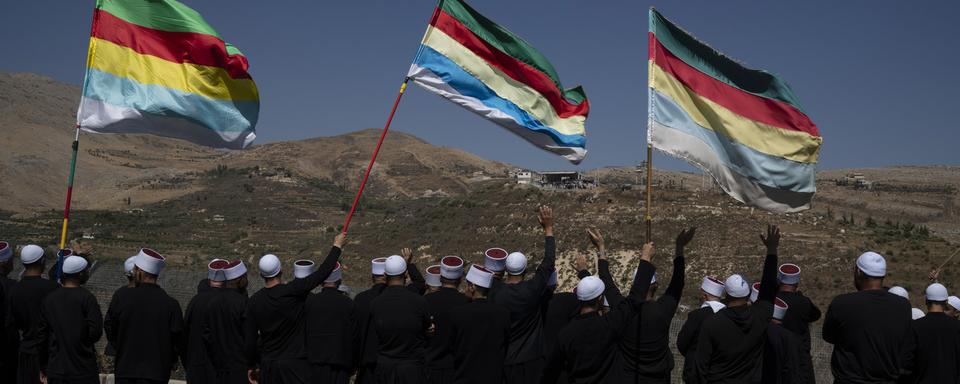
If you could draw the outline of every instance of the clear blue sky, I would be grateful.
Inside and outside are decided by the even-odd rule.
[[[473,0],[473,7],[528,40],[552,61],[566,86],[583,84],[593,107],[587,123],[589,155],[579,168],[634,164],[644,157],[646,94],[647,8],[652,6],[714,47],[752,67],[777,73],[789,82],[824,137],[820,169],[905,164],[959,164],[960,127],[954,114],[960,106],[960,42],[960,1],[657,1]],[[332,135],[364,128],[381,127],[436,3],[431,0],[314,1],[183,0],[200,12],[213,27],[248,56],[263,101],[258,131],[259,143]],[[0,71],[38,73],[75,85],[82,82],[93,1],[33,0],[7,3],[0,18]],[[484,157],[533,168],[572,169],[564,159],[541,151],[485,120],[417,87],[410,87],[392,128],[414,134],[435,144],[461,148]],[[683,163],[657,154],[655,165],[687,170]]]

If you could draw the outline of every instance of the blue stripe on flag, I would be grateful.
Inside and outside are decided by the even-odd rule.
[[[566,135],[544,124],[521,108],[513,103],[500,97],[477,78],[465,71],[458,65],[445,56],[428,46],[422,45],[416,63],[420,67],[428,69],[437,75],[448,85],[462,95],[476,99],[488,107],[499,110],[513,119],[519,124],[532,131],[547,135],[553,139],[557,144],[563,146],[585,148],[585,135]]]
[[[815,192],[815,164],[798,162],[761,153],[695,123],[691,117],[673,100],[654,89],[650,89],[653,119],[664,126],[683,132],[699,139],[712,148],[727,168],[768,187],[806,193]]]

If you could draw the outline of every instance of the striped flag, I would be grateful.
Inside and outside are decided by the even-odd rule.
[[[815,168],[822,140],[817,127],[804,112],[789,86],[777,76],[764,71],[746,68],[699,41],[651,9],[649,19],[649,109],[648,140],[655,148],[689,162],[710,174],[729,195],[744,203],[774,212],[794,212],[807,209],[815,191]]]
[[[416,84],[496,123],[543,149],[562,156],[576,165],[586,156],[584,125],[589,111],[589,104],[581,87],[564,90],[555,70],[549,61],[525,41],[477,12],[460,0],[441,0],[436,10],[408,75]]]
[[[78,125],[85,131],[103,133],[145,133],[188,140],[198,144],[221,148],[243,149],[253,142],[259,111],[259,97],[256,85],[247,72],[248,64],[246,57],[235,47],[225,42],[203,19],[197,12],[175,0],[97,0],[87,60],[87,68],[77,120]]]

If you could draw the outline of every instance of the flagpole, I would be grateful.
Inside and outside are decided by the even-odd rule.
[[[80,129],[80,125],[76,124],[76,129],[75,138],[71,145],[72,149],[72,154],[70,164],[70,168],[67,181],[67,185],[66,198],[59,247],[60,250],[65,249],[68,230],[71,207],[72,195],[75,175],[77,155],[78,155]],[[62,254],[58,252],[57,268],[55,269],[57,274],[56,278],[59,278],[60,267],[62,264]]]
[[[409,78],[405,78],[401,86],[385,125],[363,177],[352,206],[347,216],[343,225],[342,233],[346,234],[349,226],[360,200],[370,173],[375,162],[398,106],[408,84]]]
[[[652,216],[651,212],[652,206],[652,174],[653,170],[652,163],[652,144],[648,144],[647,149],[647,162],[646,160],[647,167],[646,171],[647,175],[646,186],[646,212],[645,216],[646,230],[646,242],[652,242]]]

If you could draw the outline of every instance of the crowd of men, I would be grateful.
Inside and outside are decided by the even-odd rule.
[[[190,384],[243,384],[348,383],[353,376],[358,384],[478,383],[669,383],[675,374],[688,383],[815,383],[809,326],[821,318],[821,310],[799,290],[801,268],[794,264],[778,264],[780,229],[772,225],[760,238],[767,251],[760,280],[753,284],[738,273],[723,280],[706,275],[699,290],[702,305],[688,314],[675,343],[685,360],[682,369],[676,369],[670,346],[670,324],[683,297],[686,269],[685,247],[695,238],[695,229],[684,230],[677,236],[669,283],[660,296],[651,243],[644,244],[639,261],[628,263],[631,285],[621,290],[610,268],[602,233],[591,229],[587,234],[597,250],[596,275],[584,254],[575,258],[578,282],[573,292],[557,292],[556,247],[552,209],[541,206],[538,217],[545,239],[542,263],[530,269],[526,255],[497,248],[486,250],[483,262],[469,266],[458,256],[446,256],[420,273],[411,250],[371,261],[371,287],[351,299],[343,290],[340,258],[346,235],[338,235],[323,261],[297,260],[293,267],[293,278],[286,282],[279,257],[269,254],[259,258],[257,271],[264,288],[248,296],[248,267],[240,260],[213,259],[186,311],[156,283],[167,261],[159,252],[145,248],[124,263],[128,284],[115,291],[104,316],[94,296],[84,288],[90,270],[87,257],[61,249],[62,262],[44,278],[45,251],[33,244],[18,250],[24,273],[18,282],[9,278],[15,247],[0,241],[0,311],[7,324],[0,339],[0,383],[100,383],[96,343],[106,334],[106,353],[113,356],[115,383],[167,383],[177,361],[181,361]],[[912,310],[903,288],[885,288],[886,262],[881,255],[869,251],[856,259],[853,276],[856,292],[836,296],[824,314],[822,338],[834,346],[831,367],[836,383],[960,383],[960,300],[936,282],[925,290],[927,312]]]

